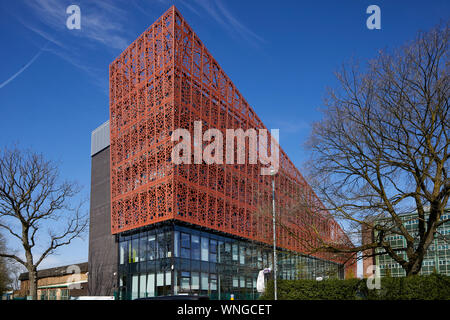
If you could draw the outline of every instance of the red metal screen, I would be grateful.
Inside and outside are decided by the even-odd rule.
[[[204,130],[218,128],[225,134],[225,129],[265,128],[264,125],[177,10],[172,7],[127,48],[110,66],[111,189],[111,226],[113,234],[165,220],[176,219],[262,242],[271,243],[272,235],[272,222],[270,216],[256,213],[263,206],[271,203],[271,176],[260,176],[261,164],[226,165],[188,164],[174,165],[171,160],[172,143],[169,136],[177,128],[187,129],[193,134],[193,121],[202,121]],[[277,208],[278,212],[295,200],[296,195],[307,192],[312,202],[316,197],[302,176],[282,150],[280,150],[280,169],[276,177]],[[301,252],[307,251],[290,233],[302,238],[302,230],[286,221],[287,229],[279,228],[278,240],[281,247]],[[348,240],[336,222],[328,216],[318,214],[311,217],[320,228],[322,236]],[[317,252],[316,256],[342,262],[346,258]]]

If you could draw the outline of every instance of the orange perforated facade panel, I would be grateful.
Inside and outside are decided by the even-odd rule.
[[[269,244],[272,240],[272,221],[270,215],[257,214],[259,208],[270,203],[272,196],[271,176],[260,174],[261,164],[187,164],[175,165],[171,158],[172,147],[171,134],[176,128],[183,128],[193,132],[193,121],[202,121],[203,130],[214,127],[224,132],[228,129],[266,128],[259,118],[175,7],[171,8],[164,14],[125,50],[110,66],[110,126],[111,148],[111,229],[114,234],[162,221],[176,219],[215,230]],[[318,200],[302,176],[284,152],[280,149],[280,169],[276,177],[277,212],[296,200],[294,196],[306,193],[312,202]],[[287,228],[278,228],[278,246],[303,253],[302,242],[294,239],[303,236],[301,228],[286,221]],[[329,216],[320,214],[310,218],[321,228],[320,232],[323,237],[347,239],[337,223]],[[343,263],[346,257],[317,252],[316,256]]]

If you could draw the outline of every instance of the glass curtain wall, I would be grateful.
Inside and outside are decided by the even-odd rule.
[[[170,225],[119,236],[119,291],[121,299],[133,299],[169,295],[207,295],[212,299],[228,300],[234,294],[235,299],[256,299],[260,296],[256,289],[256,281],[259,271],[265,268],[272,268],[272,247],[257,243],[238,239],[179,225]],[[278,252],[278,274],[280,279],[296,279],[301,278],[314,279],[318,277],[328,278],[330,277],[343,278],[343,267],[335,263],[288,252]]]

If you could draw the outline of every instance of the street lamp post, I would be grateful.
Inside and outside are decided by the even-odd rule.
[[[274,281],[274,300],[277,300],[277,264],[276,243],[276,225],[275,204],[275,171],[272,167],[270,172],[272,176],[272,193],[273,225],[273,259]]]

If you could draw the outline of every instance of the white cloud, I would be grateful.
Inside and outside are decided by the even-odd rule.
[[[45,49],[47,47],[48,43],[36,53],[28,63],[27,63],[14,74],[4,82],[0,83],[0,89],[12,81],[29,67],[33,64],[33,63],[41,54]]]
[[[261,42],[265,42],[265,40],[249,29],[245,26],[232,15],[229,10],[225,7],[221,1],[216,1],[217,6],[230,25],[238,32],[239,32],[242,37],[249,41],[255,40]]]
[[[118,54],[125,49],[135,36],[128,33],[133,32],[129,26],[132,21],[125,10],[119,8],[117,3],[112,3],[108,1],[83,1],[79,3],[81,14],[81,30],[69,30],[66,26],[66,20],[69,16],[66,12],[67,7],[71,5],[70,1],[58,0],[34,0],[21,3],[23,9],[8,12],[18,20],[23,26],[44,39],[50,44],[46,50],[85,72],[92,78],[94,84],[100,87],[106,95],[108,91],[107,66],[106,61],[103,69],[93,62],[96,52],[106,52],[105,49],[98,51],[99,45],[107,50]],[[20,70],[14,78],[26,69]],[[87,57],[88,53],[92,56]]]
[[[218,0],[195,0],[195,4],[207,12],[207,14],[229,32],[232,36],[236,37],[240,37],[250,43],[257,46],[266,41],[263,38],[252,31],[236,18],[225,5],[222,1]],[[200,16],[203,16],[191,5],[190,5],[185,1],[180,1],[181,4],[195,13]]]
[[[93,79],[93,83],[100,86],[106,94],[107,90],[107,73],[98,66],[91,57],[87,58],[85,54],[95,55],[99,45],[111,52],[117,54],[124,50],[136,37],[132,28],[133,18],[130,11],[123,9],[132,6],[137,7],[139,11],[145,13],[151,7],[147,6],[144,8],[133,1],[91,1],[83,0],[78,3],[81,13],[81,30],[68,30],[66,26],[66,20],[69,16],[66,12],[67,7],[72,4],[70,0],[34,0],[21,3],[22,9],[10,13],[24,26],[50,43],[49,47],[46,51],[52,53],[85,72]],[[190,2],[180,0],[180,5],[184,6],[199,16],[204,16],[203,10],[222,27],[234,37],[243,39],[249,43],[258,46],[265,40],[252,31],[236,18],[224,4],[217,0],[197,0]],[[157,4],[165,6],[171,5],[172,1],[162,0],[154,0],[153,6]],[[13,75],[13,79],[27,69],[19,70],[18,75]],[[37,59],[33,59],[32,63]]]
[[[124,50],[130,41],[125,34],[127,17],[127,12],[107,1],[95,1],[79,5],[81,10],[81,30],[73,31],[69,34],[80,38],[101,43],[107,47]],[[66,31],[66,20],[68,16],[66,13],[66,9],[69,4],[59,0],[37,0],[35,1],[26,1],[26,5],[30,8],[32,12],[39,22],[44,26],[58,32]],[[33,30],[43,30],[34,25]],[[30,28],[31,21],[24,25]]]

